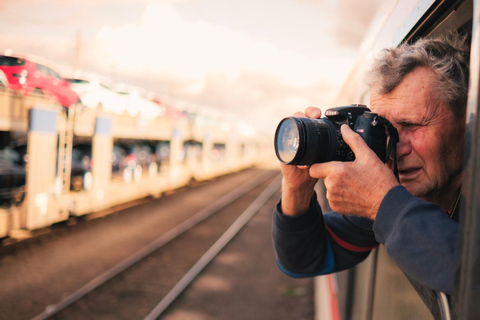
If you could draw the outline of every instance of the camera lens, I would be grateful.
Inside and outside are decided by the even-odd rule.
[[[275,141],[277,155],[282,162],[287,163],[292,162],[296,155],[298,151],[299,144],[300,138],[300,133],[296,124],[293,119],[288,118],[281,122],[277,130],[278,134],[276,137],[276,143]]]
[[[290,117],[282,120],[277,128],[275,136],[275,148],[276,154],[279,160],[284,163],[294,165],[308,165],[335,160],[335,156],[337,152],[337,147],[338,137],[340,133],[333,123],[325,118],[317,119]]]

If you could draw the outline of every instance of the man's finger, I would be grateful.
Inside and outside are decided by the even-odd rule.
[[[297,112],[296,112],[291,116],[296,117],[306,117],[304,113],[299,111]]]
[[[319,108],[310,106],[312,107],[310,107],[306,108],[305,113],[306,116],[310,118],[320,118],[321,116],[321,110]]]
[[[327,177],[329,170],[329,166],[332,164],[327,162],[328,163],[317,163],[312,165],[309,170],[310,176],[315,177],[313,178],[323,179]]]
[[[299,169],[306,170],[304,169],[309,169],[309,166],[305,165],[298,165],[297,168]]]
[[[373,152],[368,146],[361,136],[357,133],[353,131],[350,127],[346,125],[342,125],[341,128],[341,133],[344,140],[349,146],[352,150],[356,157],[357,158],[364,155],[368,154],[372,154]]]

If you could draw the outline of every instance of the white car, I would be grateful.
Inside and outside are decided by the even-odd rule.
[[[91,80],[76,78],[68,78],[67,81],[71,84],[71,88],[79,95],[83,105],[92,109],[98,109],[117,114],[124,114],[127,110],[127,102],[120,94],[114,91],[104,84],[95,79]]]
[[[127,103],[126,110],[129,115],[147,119],[152,119],[166,115],[165,114],[165,108],[157,103],[147,99],[141,89],[131,86],[125,87],[127,86],[123,85],[119,88],[123,89],[117,92],[124,96],[124,98]]]

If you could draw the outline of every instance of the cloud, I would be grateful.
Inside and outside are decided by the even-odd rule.
[[[322,51],[315,60],[295,50],[281,48],[270,42],[253,39],[249,34],[205,21],[185,21],[172,6],[153,4],[146,9],[141,22],[116,28],[106,26],[97,34],[93,48],[97,48],[95,52],[88,52],[96,56],[97,69],[103,67],[107,71],[114,67],[117,72],[130,77],[137,83],[151,90],[174,97],[182,102],[214,108],[225,112],[240,115],[271,129],[282,118],[310,105],[314,105],[326,108],[333,99],[338,85],[342,82],[353,58],[352,50]]]
[[[337,17],[336,22],[332,29],[329,30],[337,43],[342,46],[357,49],[364,38],[369,26],[381,3],[381,0],[367,0],[361,1],[339,0],[337,2],[336,13]]]
[[[118,28],[105,27],[97,35],[97,46],[102,46],[105,53],[110,55],[117,66],[128,65],[137,73],[141,73],[147,70],[154,73],[175,73],[189,79],[194,78],[205,78],[210,72],[223,73],[231,77],[237,77],[241,72],[250,71],[261,71],[274,75],[283,81],[296,86],[310,85],[319,81],[327,79],[334,82],[341,82],[336,76],[338,69],[342,64],[337,62],[339,58],[349,62],[352,58],[347,51],[330,54],[326,53],[322,59],[314,60],[296,51],[281,49],[269,42],[254,40],[246,33],[229,29],[223,26],[211,24],[205,21],[185,22],[172,6],[153,4],[147,7],[141,23],[128,25]],[[332,64],[333,60],[337,66],[333,68]]]
[[[173,82],[171,77],[156,79],[164,83],[168,81],[168,93],[186,105],[201,106],[207,106],[235,116],[238,121],[246,121],[268,132],[273,132],[277,124],[283,117],[288,116],[297,111],[302,111],[308,106],[314,105],[324,109],[329,108],[334,96],[336,86],[326,82],[313,84],[309,86],[296,87],[284,82],[268,73],[256,72],[243,72],[233,79],[224,74],[209,74],[205,79],[189,80],[178,78]]]

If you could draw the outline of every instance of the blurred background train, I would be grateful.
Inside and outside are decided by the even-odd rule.
[[[182,111],[137,88],[129,86],[114,90],[95,77],[75,74],[73,78],[63,78],[46,62],[39,58],[9,53],[0,56],[0,238],[29,236],[32,230],[41,229],[76,216],[81,216],[147,197],[159,197],[164,193],[187,185],[193,180],[202,181],[252,166],[272,153],[271,138],[256,132],[250,127],[222,113],[197,107]]]

